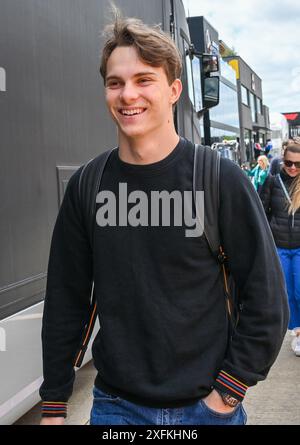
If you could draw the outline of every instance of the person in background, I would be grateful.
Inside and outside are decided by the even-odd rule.
[[[257,165],[251,170],[244,169],[246,172],[248,176],[252,178],[252,182],[256,191],[259,193],[261,188],[265,181],[268,175],[269,171],[269,163],[267,157],[263,155],[262,155],[260,156],[259,156],[257,161]]]
[[[264,154],[268,157],[266,158],[270,159],[272,158],[272,154],[270,153],[273,147],[273,143],[272,143],[271,139],[267,139],[266,144],[264,148]]]
[[[254,156],[257,161],[258,157],[264,154],[264,152],[260,144],[261,143],[255,142],[254,145]]]
[[[283,165],[279,174],[275,176],[269,175],[262,188],[260,196],[269,221],[285,276],[289,302],[290,312],[290,317],[289,328],[295,337],[292,343],[292,348],[297,356],[300,356],[300,144],[292,141],[286,146],[283,157]]]
[[[283,158],[285,149],[287,145],[292,143],[294,142],[298,144],[300,144],[300,137],[294,137],[294,138],[283,141],[282,144],[281,154],[280,155],[273,158],[270,163],[269,173],[274,176],[280,172],[283,162]]]
[[[293,142],[294,141],[290,139],[282,142],[281,154],[280,155],[273,158],[270,163],[269,173],[274,176],[279,173],[282,167],[283,161],[284,152],[288,144]]]
[[[300,136],[296,136],[291,139],[295,142],[295,143],[300,144]]]

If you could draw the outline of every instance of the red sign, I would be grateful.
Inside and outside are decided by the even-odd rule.
[[[287,120],[293,121],[297,119],[299,115],[299,113],[283,113]]]

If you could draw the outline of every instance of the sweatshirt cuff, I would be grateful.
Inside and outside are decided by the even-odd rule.
[[[214,387],[218,388],[220,391],[225,392],[229,394],[240,401],[243,401],[244,397],[245,397],[248,386],[246,385],[236,378],[228,373],[222,370],[217,377],[215,382]]]
[[[66,402],[55,402],[43,401],[42,404],[42,417],[62,417],[66,418],[67,416],[67,407],[68,403]]]

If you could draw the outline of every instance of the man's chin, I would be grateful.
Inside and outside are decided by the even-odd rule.
[[[119,126],[118,129],[119,129],[119,133],[125,138],[131,139],[134,138],[139,138],[145,135],[145,129],[137,128],[136,129],[132,128],[133,129],[126,128],[124,129],[123,127]]]

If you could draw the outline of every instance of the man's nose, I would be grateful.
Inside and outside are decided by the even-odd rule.
[[[138,96],[138,92],[136,87],[130,82],[126,82],[120,92],[120,99],[124,102],[130,102],[135,101]]]

